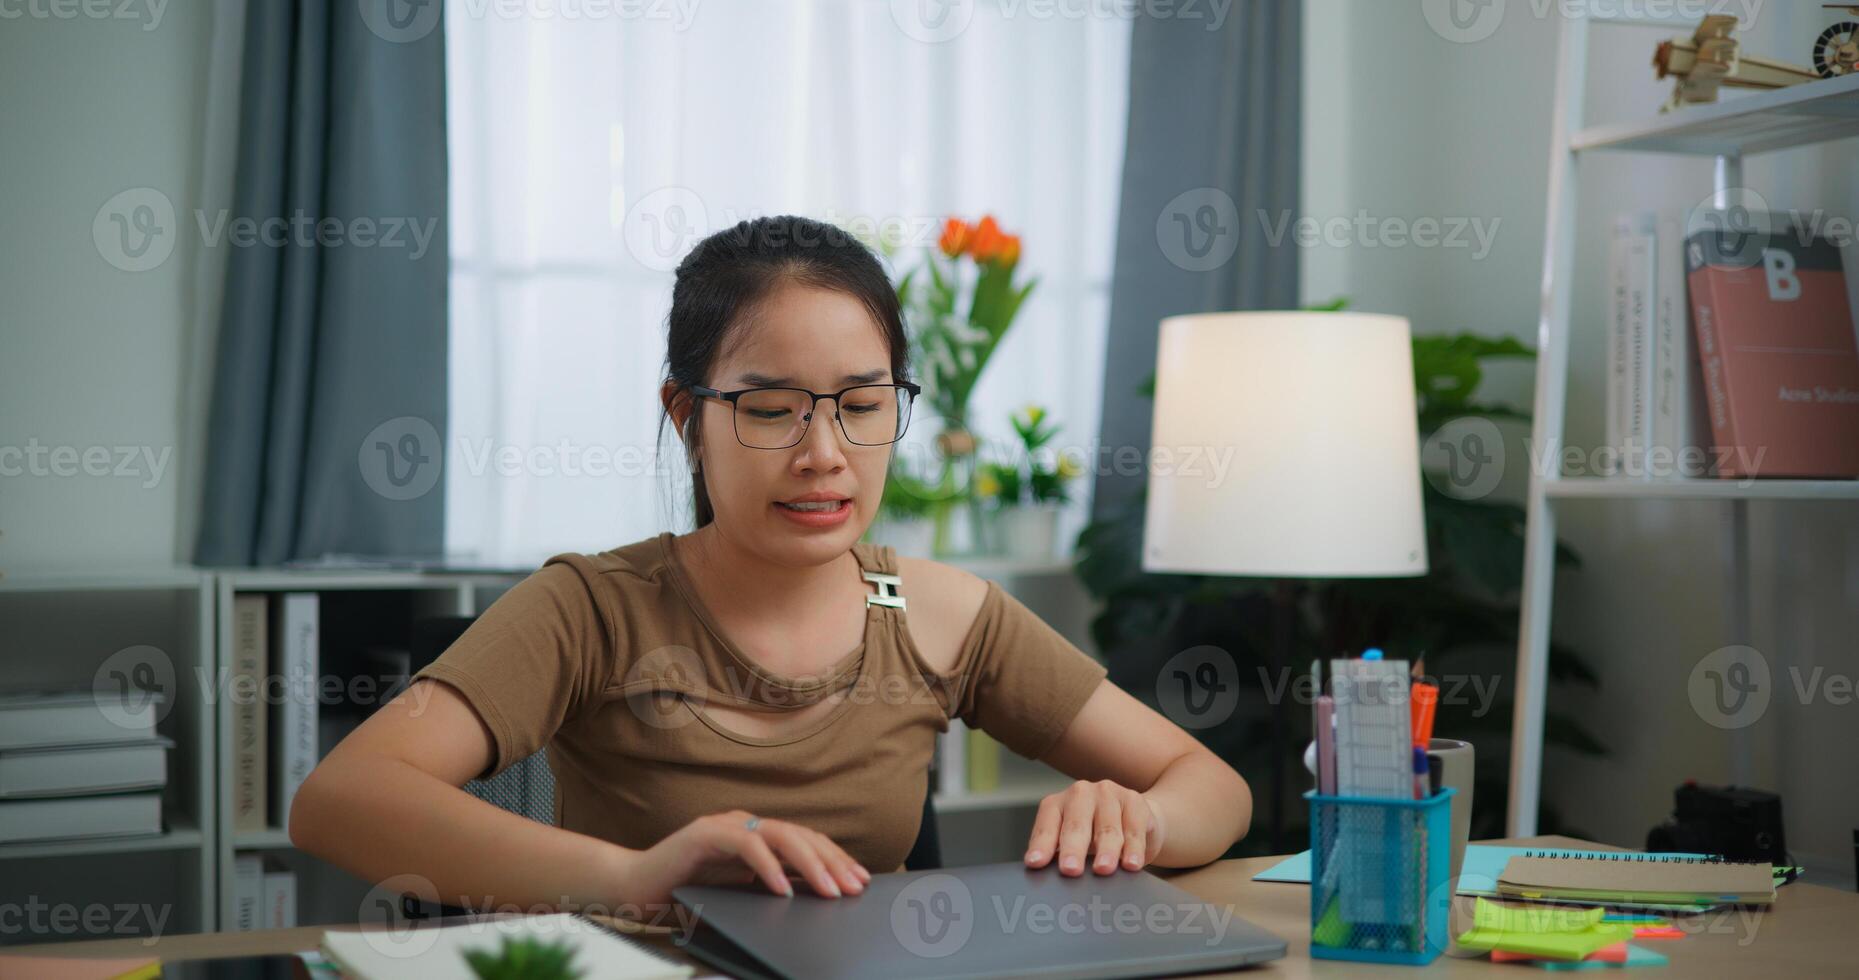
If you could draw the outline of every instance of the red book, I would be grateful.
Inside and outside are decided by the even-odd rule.
[[[1687,238],[1686,271],[1720,477],[1859,478],[1859,347],[1838,246],[1790,222],[1778,221],[1768,235],[1708,230]]]

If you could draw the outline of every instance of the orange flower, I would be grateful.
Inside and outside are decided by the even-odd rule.
[[[946,221],[939,243],[940,248],[945,255],[951,258],[959,257],[969,245],[970,229],[960,218],[950,217]]]
[[[1020,254],[1020,239],[1018,235],[1005,235],[996,259],[1001,265],[1010,266],[1016,264]]]
[[[983,217],[973,231],[970,253],[977,263],[991,262],[996,260],[1006,238],[1001,231],[998,224],[990,214]]]

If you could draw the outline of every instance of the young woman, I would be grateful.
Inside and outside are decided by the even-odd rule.
[[[300,788],[288,820],[294,844],[374,882],[404,875],[429,881],[446,904],[662,908],[680,883],[761,880],[772,892],[791,894],[790,870],[822,897],[860,893],[874,872],[898,871],[917,834],[935,735],[957,717],[1078,780],[1041,801],[1023,860],[1070,876],[1213,861],[1248,830],[1252,802],[1244,779],[1179,728],[1104,679],[1106,671],[990,580],[858,541],[877,513],[892,447],[907,426],[912,396],[905,329],[894,289],[871,252],[836,228],[799,217],[749,220],[702,241],[676,270],[662,401],[691,461],[697,531],[664,534],[596,555],[560,554],[503,596],[407,689],[336,747]],[[470,778],[491,776],[545,746],[557,786],[555,827],[506,812],[459,789]]]

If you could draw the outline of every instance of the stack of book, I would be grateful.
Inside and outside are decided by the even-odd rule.
[[[1859,292],[1859,249],[1815,222],[1815,215],[1698,211],[1689,215],[1645,211],[1616,218],[1608,284],[1606,444],[1612,451],[1599,467],[1604,474],[1643,479],[1714,477],[1854,478],[1859,475],[1859,345],[1854,324]]]
[[[276,594],[250,593],[235,597],[233,615],[233,657],[230,692],[233,756],[233,831],[288,830],[288,817],[296,792],[320,758],[319,691],[320,610],[317,592]]]
[[[0,843],[157,835],[163,832],[162,791],[167,781],[167,754],[174,742],[157,734],[155,724],[165,700],[160,694],[129,690],[121,703],[104,704],[100,699],[112,697],[89,689],[0,693]]]

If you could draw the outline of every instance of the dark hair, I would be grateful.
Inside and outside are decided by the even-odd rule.
[[[859,300],[869,311],[890,351],[890,372],[896,382],[908,382],[908,341],[897,293],[876,255],[852,235],[833,225],[798,216],[782,215],[744,221],[701,240],[677,267],[667,333],[666,381],[676,384],[689,400],[688,385],[705,385],[715,363],[732,344],[736,327],[779,285],[794,283],[844,292]],[[683,434],[687,453],[691,455],[695,527],[703,527],[715,518],[701,466],[696,464],[700,430],[693,409]],[[661,437],[671,409],[668,405],[660,423]]]

